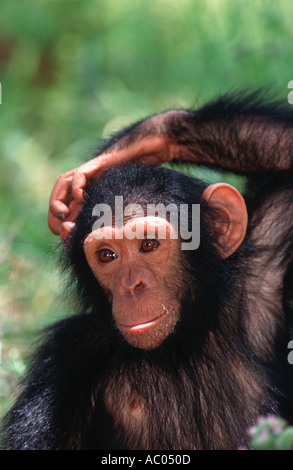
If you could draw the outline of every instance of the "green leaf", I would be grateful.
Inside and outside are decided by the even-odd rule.
[[[293,448],[293,427],[289,427],[277,437],[275,441],[275,446],[274,446],[276,450],[292,450]]]

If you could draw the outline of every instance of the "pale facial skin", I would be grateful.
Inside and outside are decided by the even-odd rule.
[[[158,217],[142,217],[130,219],[122,228],[103,227],[89,234],[84,243],[84,251],[89,265],[98,281],[105,291],[112,305],[112,314],[118,328],[127,341],[133,346],[148,350],[157,348],[172,332],[179,318],[180,313],[181,291],[182,282],[179,278],[178,269],[179,257],[181,253],[179,240],[172,238],[172,227],[166,220]],[[128,239],[132,229],[138,237]],[[158,238],[163,233],[164,237]],[[149,234],[154,235],[149,238]]]

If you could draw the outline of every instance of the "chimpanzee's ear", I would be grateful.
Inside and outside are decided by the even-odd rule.
[[[219,183],[210,185],[206,188],[202,196],[207,201],[214,207],[218,209],[223,220],[215,221],[215,228],[218,235],[218,243],[217,248],[222,258],[226,258],[233,254],[241,244],[245,236],[246,232],[248,219],[246,205],[242,196],[233,186],[225,183]]]

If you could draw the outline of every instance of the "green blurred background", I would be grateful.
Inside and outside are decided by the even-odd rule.
[[[47,226],[48,199],[57,175],[87,161],[101,138],[139,118],[174,107],[197,106],[224,91],[269,86],[282,99],[287,100],[289,81],[293,79],[293,2],[289,0],[238,0],[0,0],[0,81],[2,85],[2,103],[0,107],[0,337],[1,344],[0,385],[0,415],[6,410],[13,396],[12,392],[18,379],[25,372],[25,356],[32,349],[36,331],[69,312],[61,302],[62,284],[55,267],[57,238],[51,234]],[[217,175],[210,173],[205,178],[216,179]]]

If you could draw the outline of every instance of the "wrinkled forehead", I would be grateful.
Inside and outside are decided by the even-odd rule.
[[[118,224],[116,225],[110,221],[106,224],[99,225],[99,221],[93,225],[93,229],[86,239],[85,244],[90,243],[93,239],[97,240],[118,239],[145,239],[145,238],[162,240],[172,238],[177,238],[177,234],[176,227],[173,227],[165,218],[152,216],[139,217],[141,216],[131,217],[123,218],[123,224]]]

